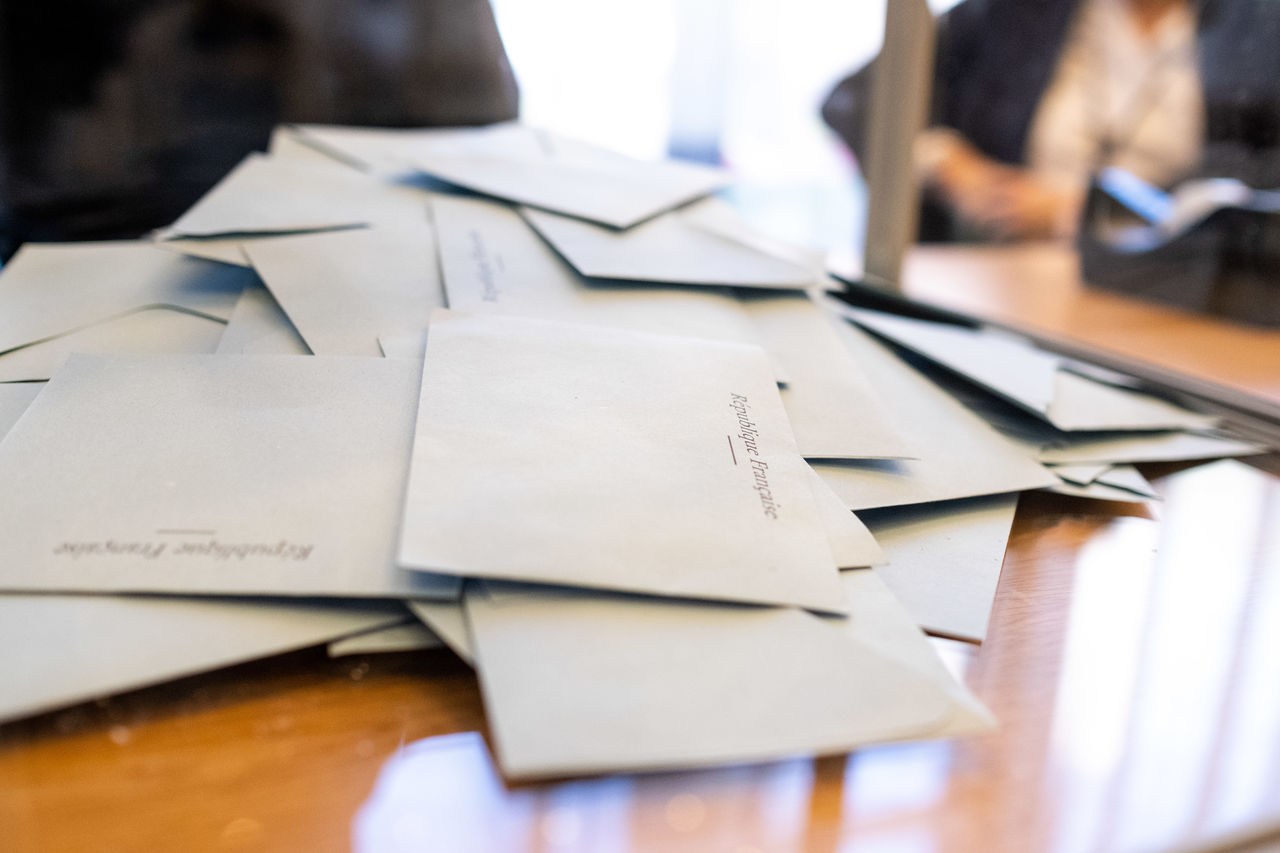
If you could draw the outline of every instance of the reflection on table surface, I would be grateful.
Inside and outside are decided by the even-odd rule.
[[[522,850],[1155,851],[1183,839],[1206,836],[1280,811],[1280,484],[1280,459],[1269,457],[1260,469],[1235,462],[1147,468],[1165,499],[1147,509],[1040,494],[1024,495],[1013,531],[987,644],[980,647],[937,639],[939,650],[1002,721],[1001,732],[980,738],[880,746],[841,756],[675,773],[632,775],[507,786],[490,758],[478,687],[469,670],[444,650],[331,661],[312,650],[192,678],[0,728],[0,816],[5,850],[93,849]]]
[[[966,313],[1098,347],[1253,393],[1280,403],[1280,330],[1202,316],[1082,284],[1078,253],[1069,245],[1057,243],[1029,243],[1010,246],[916,246],[907,256],[903,272],[904,292],[911,297]]]

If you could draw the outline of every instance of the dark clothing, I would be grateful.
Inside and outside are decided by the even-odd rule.
[[[58,2],[0,1],[0,227],[8,207],[12,242],[133,236],[171,222],[250,151],[264,149],[273,125],[286,122],[406,126],[485,124],[517,116],[517,90],[488,0],[62,0]]]
[[[931,123],[956,129],[987,156],[1008,164],[1025,165],[1027,140],[1036,109],[1056,70],[1079,0],[965,0],[939,19]],[[1196,3],[1199,71],[1206,110],[1206,137],[1200,175],[1238,178],[1254,187],[1280,187],[1280,3],[1273,0],[1202,0]],[[822,106],[823,118],[857,154],[861,149],[873,62],[839,83]]]

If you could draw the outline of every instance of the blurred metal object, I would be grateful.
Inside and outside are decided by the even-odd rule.
[[[932,83],[935,40],[934,21],[926,0],[895,0],[886,4],[884,44],[873,75],[864,171],[868,187],[868,204],[864,256],[864,279],[870,284],[894,291],[900,290],[900,277],[903,255],[915,239],[919,214],[919,189],[913,157],[913,141],[926,124]]]
[[[1252,204],[1246,199],[1204,208],[1200,216],[1181,222],[1136,222],[1126,214],[1119,201],[1095,181],[1087,196],[1078,240],[1083,277],[1093,286],[1253,325],[1280,327],[1280,211],[1271,209],[1269,203]],[[1275,194],[1255,191],[1259,198]]]

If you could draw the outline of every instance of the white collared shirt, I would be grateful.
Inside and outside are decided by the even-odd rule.
[[[1177,3],[1159,21],[1152,32],[1143,34],[1127,9],[1127,0],[1083,0],[1068,35],[1056,70],[1034,116],[1027,144],[1027,164],[1033,171],[1067,187],[1084,188],[1091,173],[1104,166],[1119,166],[1156,185],[1167,185],[1189,175],[1201,158],[1205,128],[1203,94],[1197,66],[1195,20],[1189,3]],[[1108,142],[1115,147],[1107,155]]]

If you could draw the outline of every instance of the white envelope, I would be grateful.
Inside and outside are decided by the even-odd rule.
[[[558,135],[512,123],[484,127],[402,131],[298,125],[301,135],[332,151],[341,152],[355,161],[374,167],[406,162],[433,176],[484,194],[618,228],[627,228],[667,210],[706,195],[728,182],[727,173],[699,165],[675,161],[645,162]]]
[[[448,307],[472,313],[494,313],[567,322],[604,325],[636,330],[758,344],[758,334],[738,300],[725,291],[664,286],[588,283],[567,266],[509,206],[479,199],[435,195],[432,204]]]
[[[902,605],[922,629],[943,636],[976,642],[984,641],[1018,499],[1016,495],[1000,495],[871,511],[862,516],[887,554],[887,563],[874,569]]]
[[[666,213],[623,231],[574,218],[526,207],[521,209],[521,215],[578,272],[587,277],[693,285],[711,285],[802,290],[816,283],[814,270],[696,226],[689,213],[703,206],[720,207],[726,203],[715,199],[702,199],[687,207]]]
[[[965,328],[949,324],[924,321],[844,306],[841,311],[859,324],[975,382],[1065,431],[1097,430],[1205,429],[1217,425],[1219,418],[1202,414],[1137,391],[1118,388],[1062,369],[1062,359],[1038,349],[1022,339],[991,330]]]
[[[793,294],[743,294],[742,302],[757,329],[761,342],[784,367],[787,383],[780,393],[802,455],[809,459],[916,458],[918,453],[858,363],[843,344],[834,323],[843,323],[805,296]]]
[[[379,347],[383,356],[389,358],[401,358],[414,359],[420,361],[424,358],[427,339],[426,329],[415,334],[386,336],[380,335],[378,339]]]
[[[842,590],[805,464],[796,449],[764,352],[757,347],[576,325],[440,311],[430,325],[399,556],[401,566],[454,574],[567,584],[656,594],[796,605],[831,611],[843,610]]]
[[[832,554],[838,568],[858,568],[879,565],[886,561],[886,556],[871,532],[859,518],[846,508],[840,499],[817,473],[810,468],[810,484],[826,529]]]
[[[162,238],[183,237],[217,237],[343,229],[392,222],[421,220],[425,215],[425,193],[417,187],[393,184],[336,163],[316,162],[251,153],[173,224],[157,234]]]
[[[203,238],[182,238],[160,239],[158,235],[153,245],[159,249],[196,258],[204,259],[251,269],[251,264],[242,247],[243,242],[252,237]]]
[[[281,159],[294,159],[323,163],[344,162],[355,169],[359,167],[330,152],[322,151],[301,136],[295,128],[289,125],[279,125],[273,129],[266,151],[271,157]]]
[[[1053,473],[1068,483],[1080,486],[1086,486],[1096,481],[1098,477],[1110,470],[1114,467],[1106,462],[1098,464],[1070,465],[1059,465],[1049,466]]]
[[[1082,486],[1067,482],[1061,482],[1056,485],[1042,490],[1048,492],[1095,500],[1126,503],[1145,503],[1153,498],[1125,488],[1119,488],[1098,482]]]
[[[1211,429],[1220,423],[1220,418],[1195,412],[1150,395],[1115,387],[1065,371],[1059,371],[1055,378],[1055,396],[1046,417],[1058,429],[1072,431],[1184,429],[1188,430]]]
[[[463,607],[461,601],[450,602],[441,601],[414,600],[405,602],[410,611],[420,620],[466,663],[474,665],[474,660],[471,641]]]
[[[818,616],[792,608],[764,608],[622,596],[574,590],[524,589],[492,598],[484,592],[488,584],[468,585],[466,604],[484,697],[499,762],[508,779],[680,768],[716,763],[767,760],[798,754],[843,752],[868,743],[986,731],[993,726],[989,713],[949,675],[931,647],[872,570],[858,570],[842,574],[852,611],[848,618]]]
[[[159,307],[140,310],[11,351],[0,357],[0,383],[48,380],[71,353],[111,354],[207,354],[215,352],[227,327],[223,322],[173,309]]]
[[[1128,435],[1121,434],[1083,437],[1079,439],[1060,438],[1046,444],[1040,449],[1038,457],[1042,462],[1061,464],[1183,461],[1254,455],[1269,452],[1264,445],[1217,435],[1188,432],[1163,432]]]
[[[1051,466],[1104,465],[1128,462],[1179,461],[1259,454],[1269,452],[1266,446],[1209,432],[1165,431],[1142,431],[1064,432],[1043,420],[1002,402],[978,389],[938,376],[949,392],[1022,449],[1027,455]]]
[[[457,597],[457,579],[398,570],[393,561],[412,431],[419,367],[403,360],[278,356],[99,357],[72,355],[0,446],[0,590],[376,597]]]
[[[434,231],[423,216],[422,221],[362,229],[283,237],[249,243],[244,246],[257,272],[313,352],[322,355],[380,356],[379,336],[420,332],[427,325],[431,311],[445,304],[436,258]]]
[[[10,351],[41,344],[43,351],[18,373],[38,372],[67,353],[55,339],[79,334],[85,345],[128,344],[142,319],[132,316],[146,309],[145,320],[157,320],[171,328],[179,326],[199,337],[188,317],[212,322],[203,329],[220,333],[244,287],[254,280],[251,271],[165,252],[143,241],[24,245],[0,273],[0,365],[12,354],[15,362],[32,356]],[[182,336],[160,333],[159,337],[181,340]],[[176,320],[168,316],[176,311],[187,315]],[[114,324],[110,330],[94,329],[101,324]]]
[[[1048,412],[1055,396],[1055,381],[1061,365],[1060,358],[1037,349],[1021,339],[951,324],[926,321],[848,306],[832,300],[827,304],[839,304],[841,313],[865,328],[923,356],[987,388],[1010,402],[1042,417]]]
[[[357,655],[391,653],[439,648],[443,642],[420,621],[412,620],[404,623],[374,629],[335,640],[328,644],[327,653],[332,658]]]
[[[44,387],[44,383],[10,383],[0,384],[0,440],[19,419]]]
[[[352,632],[374,628],[403,618],[403,610],[391,602],[258,601],[146,597],[46,595],[0,595],[0,648],[23,651],[0,656],[0,721],[48,710],[95,697],[325,641]],[[43,384],[0,385],[0,441],[41,389]]]
[[[0,595],[0,660],[0,722],[250,660],[315,645],[347,634],[403,621],[403,608],[394,602],[338,602],[201,599],[92,595]]]
[[[308,355],[312,353],[269,291],[259,283],[244,289],[223,332],[215,352],[219,354],[253,354]]]
[[[1054,485],[1062,481],[1029,457],[1027,449],[1005,437],[969,409],[859,329],[844,322],[835,328],[906,434],[911,447],[918,448],[920,460],[865,461],[851,462],[830,461],[812,462],[814,468],[852,511],[1027,490]]]
[[[1140,496],[1158,500],[1160,496],[1151,484],[1137,469],[1130,465],[1118,465],[1112,467],[1097,478],[1096,482],[1111,487],[1130,491]]]

